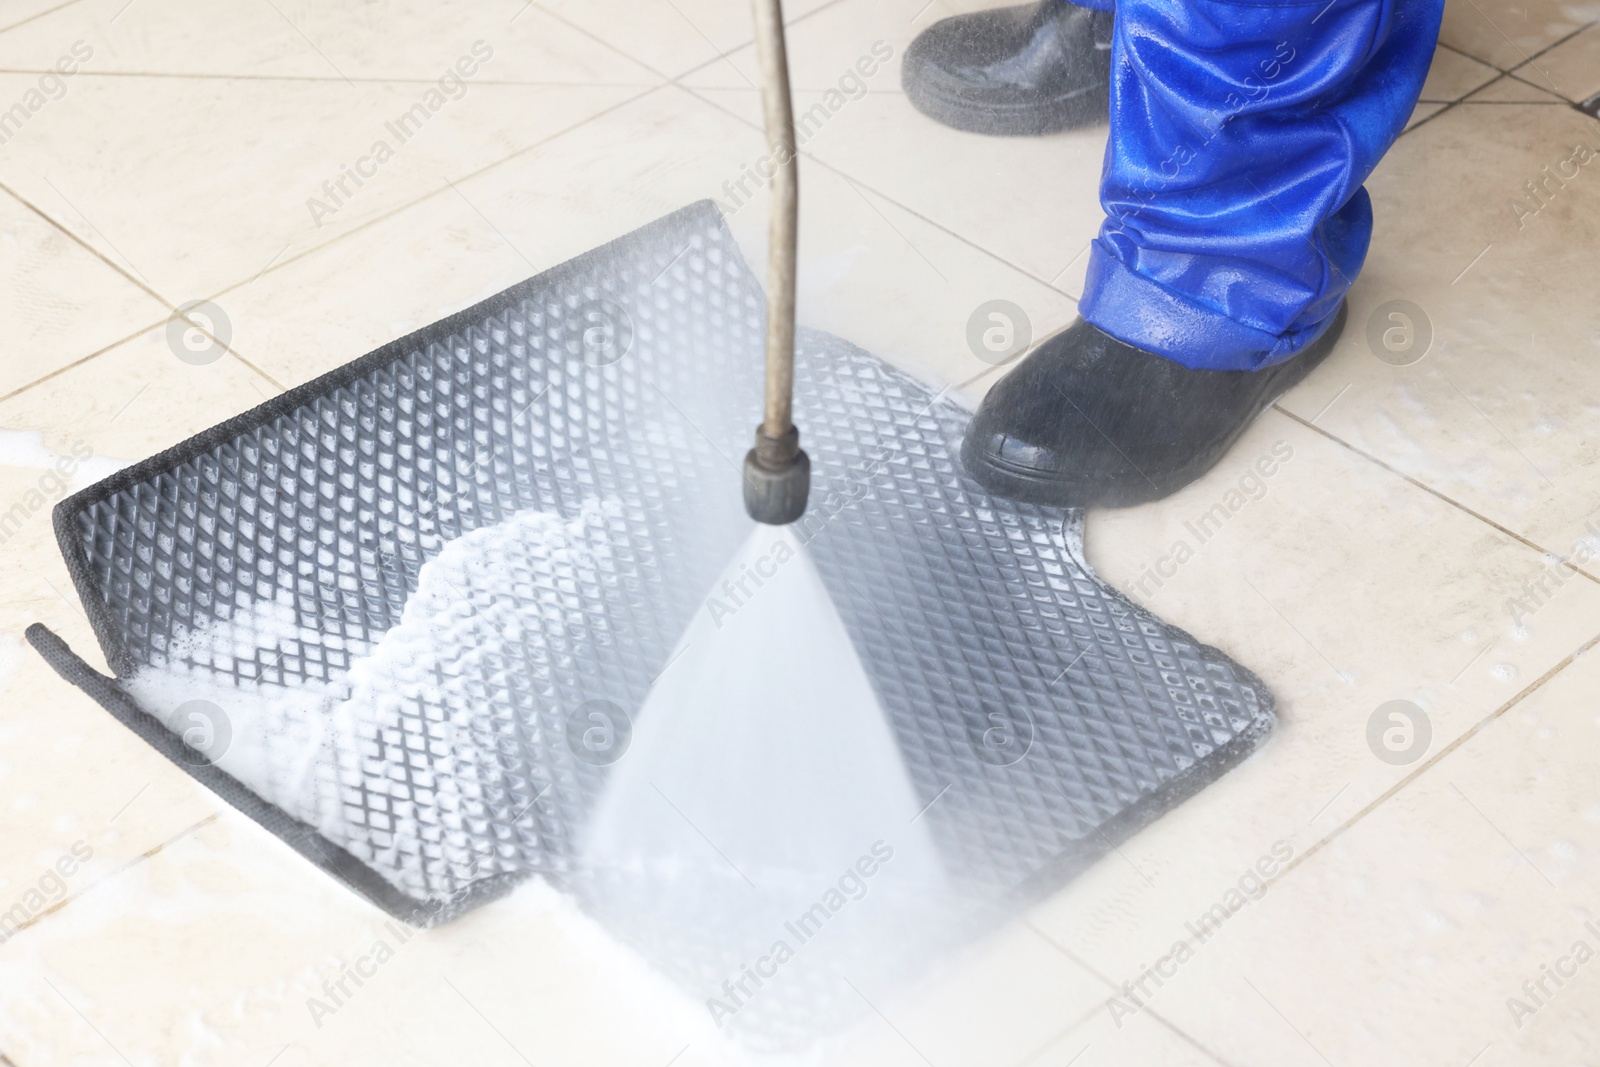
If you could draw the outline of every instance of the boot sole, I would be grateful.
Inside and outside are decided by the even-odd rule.
[[[1109,101],[1109,84],[1090,86],[1043,100],[1012,104],[981,103],[938,93],[916,68],[908,66],[903,73],[902,84],[909,100],[919,112],[951,128],[992,136],[1038,136],[1091,126],[1108,121]]]
[[[996,496],[1042,506],[1074,508],[1135,506],[1168,497],[1205,474],[1219,462],[1260,415],[1290,389],[1305,379],[1331,354],[1343,332],[1347,317],[1347,305],[1342,305],[1335,322],[1310,350],[1290,361],[1291,370],[1284,374],[1280,387],[1261,403],[1255,413],[1241,422],[1231,435],[1210,449],[1198,453],[1185,466],[1153,476],[1146,473],[1142,481],[1109,486],[1102,482],[1078,482],[1058,475],[1043,475],[1030,469],[1018,467],[979,450],[970,436],[963,439],[959,456],[965,470],[983,489]]]

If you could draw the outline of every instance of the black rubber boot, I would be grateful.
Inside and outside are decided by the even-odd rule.
[[[1106,120],[1109,98],[1112,13],[1087,10],[1061,0],[1045,0],[1039,3],[966,14],[940,20],[913,40],[902,59],[902,84],[915,108],[942,123],[958,129],[993,135],[1038,135],[1089,125]]]
[[[1342,306],[1334,323],[1313,345],[1289,360],[1257,372],[1195,370],[1119,341],[1081,319],[1036,349],[990,391],[968,427],[961,451],[963,466],[976,481],[996,495],[1038,504],[1073,508],[1130,506],[1165,497],[1190,483],[1215,465],[1255,418],[1279,396],[1310,373],[1333,350],[1344,325],[1347,309]]]

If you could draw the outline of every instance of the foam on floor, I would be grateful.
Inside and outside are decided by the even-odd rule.
[[[110,476],[128,465],[125,461],[90,454],[82,441],[74,442],[71,456],[58,453],[45,446],[42,431],[0,429],[0,466],[55,470],[70,469],[68,480],[73,487],[82,487]]]

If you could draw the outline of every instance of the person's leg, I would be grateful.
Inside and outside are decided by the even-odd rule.
[[[1327,327],[1364,260],[1372,225],[1371,204],[1361,184],[1406,125],[1431,62],[1443,0],[1320,0],[1304,5],[1246,4],[1224,0],[1124,0],[1115,30],[1112,117],[1101,191],[1107,219],[1092,249],[1081,313],[1087,321],[1123,341],[1195,368],[1251,370],[1288,358]]]
[[[1429,67],[1442,12],[1442,0],[1323,0],[1310,4],[1254,4],[1216,0],[1121,0],[1117,9],[1113,54],[1112,125],[1101,184],[1107,219],[1092,247],[1080,322],[1040,346],[990,392],[969,430],[963,453],[970,473],[996,493],[1064,506],[1125,505],[1166,496],[1210,468],[1261,410],[1325,356],[1336,338],[1345,294],[1362,265],[1371,231],[1371,204],[1360,184],[1405,126]]]

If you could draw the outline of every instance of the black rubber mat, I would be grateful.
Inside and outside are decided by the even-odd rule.
[[[56,508],[57,537],[114,679],[99,675],[42,626],[28,636],[60,673],[219,795],[392,914],[421,926],[447,920],[537,873],[583,898],[572,843],[609,770],[571,741],[570,722],[598,706],[632,716],[746,532],[737,469],[760,408],[764,298],[713,204],[703,201],[398,341],[71,497]],[[940,855],[971,900],[1018,901],[1052,891],[1118,841],[1243,758],[1271,728],[1272,698],[1253,674],[1128,601],[1096,578],[1082,557],[1080,515],[992,500],[962,474],[956,456],[967,413],[906,375],[836,338],[804,331],[798,343],[796,417],[816,471],[811,510],[799,527],[893,728]],[[426,566],[469,602],[513,607],[516,633],[466,617],[450,622],[475,653],[455,660],[410,648],[418,678],[385,694],[388,718],[376,726],[339,719],[386,635],[409,618],[430,627]],[[508,548],[495,574],[451,563],[446,548],[536,523],[562,550]],[[225,741],[185,733],[196,707],[226,707]],[[697,963],[655,959],[687,988],[711,972]]]

